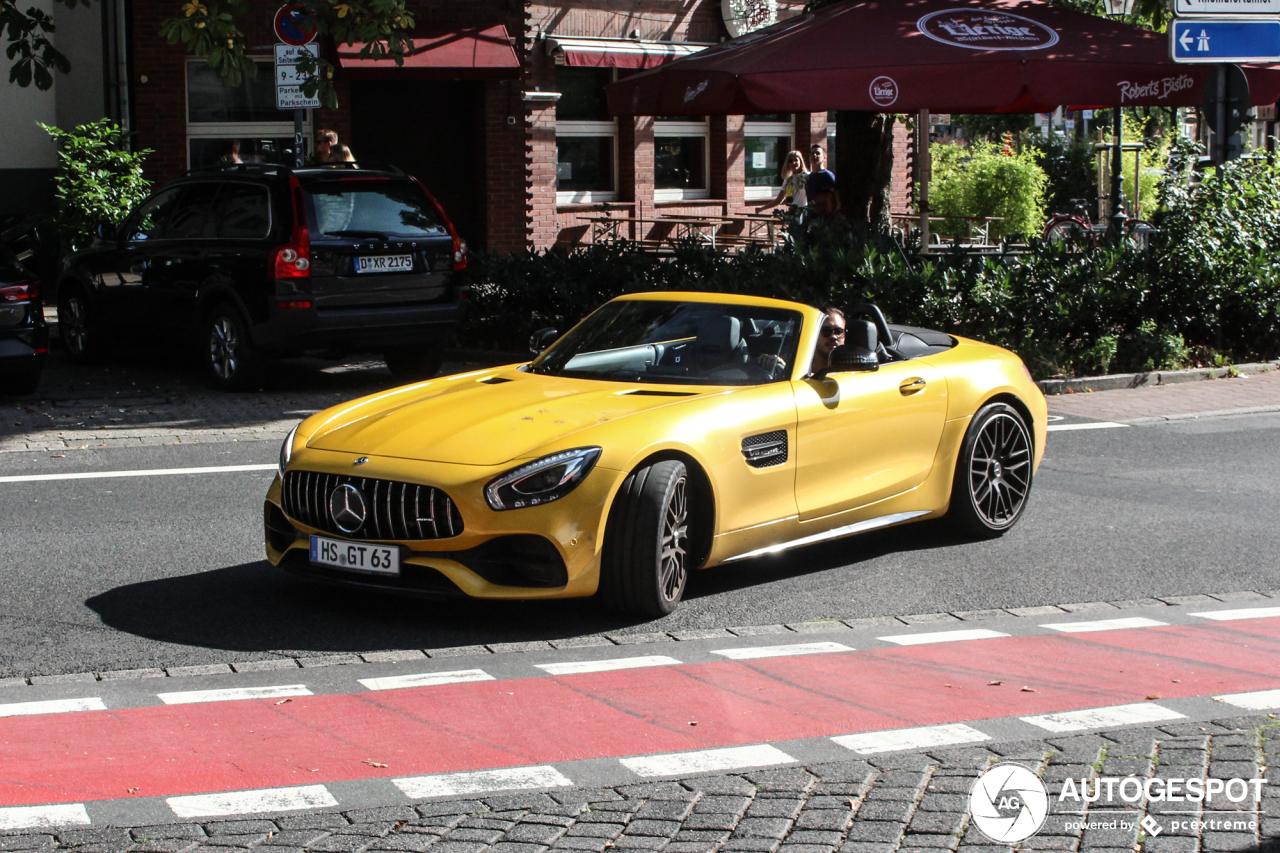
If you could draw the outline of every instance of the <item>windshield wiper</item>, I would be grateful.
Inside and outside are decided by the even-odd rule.
[[[389,235],[383,232],[368,230],[339,230],[322,232],[327,236],[350,237],[360,238],[363,237],[370,237],[379,239],[385,242],[389,240]]]

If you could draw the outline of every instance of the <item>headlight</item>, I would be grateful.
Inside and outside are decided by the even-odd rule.
[[[571,492],[583,480],[593,467],[601,452],[600,447],[586,447],[559,452],[520,466],[493,480],[485,488],[485,496],[490,508],[499,511],[540,505],[557,500]]]
[[[291,459],[293,442],[299,425],[295,425],[285,438],[280,451],[279,458],[279,472],[283,474],[287,465]]]

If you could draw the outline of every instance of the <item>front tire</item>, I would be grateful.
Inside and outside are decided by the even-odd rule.
[[[410,349],[398,349],[385,352],[384,359],[394,378],[399,382],[408,383],[426,380],[434,377],[440,370],[444,361],[444,349],[440,344]]]
[[[260,358],[250,338],[248,326],[236,309],[228,303],[221,303],[208,313],[204,322],[202,338],[204,345],[203,361],[206,375],[216,387],[226,390],[244,390],[256,379]]]
[[[1023,512],[1031,489],[1033,457],[1031,435],[1025,421],[1018,411],[1005,403],[992,403],[983,407],[973,419],[966,434],[957,463],[947,519],[956,532],[968,538],[986,539],[999,537],[1015,525]]]
[[[690,523],[694,518],[692,500],[694,492],[686,465],[676,460],[664,460],[638,469],[625,480],[611,509],[602,559],[600,593],[612,608],[652,617],[660,617],[672,613],[681,601],[692,565]]]

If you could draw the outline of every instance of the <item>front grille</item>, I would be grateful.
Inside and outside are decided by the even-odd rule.
[[[422,540],[451,538],[463,532],[463,520],[455,504],[445,492],[430,486],[350,476],[294,470],[285,474],[282,492],[282,505],[286,515],[308,526],[341,536],[364,540]],[[366,511],[363,523],[353,531],[339,529],[330,512],[329,499],[334,490],[344,485],[351,485],[360,490]]]

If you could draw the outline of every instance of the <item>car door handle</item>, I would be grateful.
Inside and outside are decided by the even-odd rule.
[[[926,386],[926,381],[922,378],[917,377],[904,381],[899,387],[900,392],[904,395],[909,395],[923,390]]]

